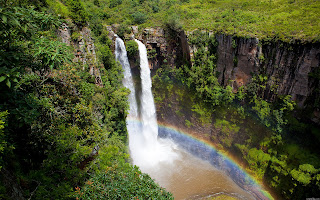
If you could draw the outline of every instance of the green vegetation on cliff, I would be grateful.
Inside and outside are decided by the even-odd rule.
[[[285,96],[276,94],[273,102],[265,101],[264,96],[267,76],[259,75],[254,75],[250,82],[245,87],[235,88],[230,84],[225,87],[220,85],[217,78],[216,65],[217,48],[215,37],[200,31],[196,31],[189,37],[191,43],[196,46],[197,51],[194,55],[191,66],[187,65],[171,68],[165,65],[158,69],[156,74],[153,78],[153,85],[155,92],[155,99],[159,107],[170,113],[164,113],[170,115],[177,115],[172,118],[182,118],[183,124],[186,128],[202,133],[201,137],[211,141],[220,148],[238,155],[246,165],[247,170],[254,175],[257,179],[266,183],[283,197],[287,199],[301,199],[317,195],[320,190],[320,161],[318,145],[320,141],[313,135],[320,130],[311,124],[300,122],[293,116],[293,111],[297,110],[296,105],[289,95]],[[201,132],[204,128],[208,132]]]
[[[296,122],[286,125],[288,111],[284,111],[280,118],[281,123],[277,123],[277,119],[273,115],[281,110],[285,110],[286,106],[282,106],[276,107],[272,104],[260,99],[255,102],[250,103],[247,98],[243,99],[246,103],[238,101],[239,93],[234,94],[234,101],[228,104],[224,102],[223,98],[226,88],[220,87],[213,104],[198,94],[194,87],[188,87],[177,80],[177,75],[175,70],[164,70],[160,68],[154,77],[153,86],[155,96],[155,100],[160,114],[160,120],[165,123],[173,123],[169,120],[175,119],[176,126],[184,128],[189,131],[198,133],[200,138],[207,140],[213,143],[221,150],[231,152],[239,158],[245,165],[246,170],[251,174],[277,192],[278,195],[286,199],[301,199],[311,196],[317,195],[320,188],[319,176],[320,170],[320,161],[317,141],[302,141],[294,138],[297,133],[294,127],[300,126],[299,134],[304,134],[311,130],[312,126],[300,122]],[[243,94],[247,95],[244,89]]]

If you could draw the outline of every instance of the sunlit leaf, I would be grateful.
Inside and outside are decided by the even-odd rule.
[[[7,23],[7,16],[5,15],[3,15],[2,18],[3,23]]]
[[[6,84],[10,89],[11,87],[11,83],[9,79],[6,80]]]
[[[1,76],[0,78],[0,82],[2,82],[7,78],[5,76]]]

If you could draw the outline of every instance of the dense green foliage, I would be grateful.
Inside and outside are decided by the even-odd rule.
[[[76,198],[85,200],[90,199],[151,199],[168,200],[173,199],[172,194],[168,193],[164,189],[159,187],[147,174],[143,174],[138,168],[132,168],[130,165],[120,167],[118,166],[109,167],[105,173],[101,173],[86,182],[85,186],[81,189],[77,187]]]
[[[108,185],[109,195],[117,195],[116,190],[139,187],[140,183],[151,186],[131,191],[131,195],[140,196],[153,194],[163,198],[172,196],[156,185],[150,177],[140,172],[128,163],[129,159],[127,147],[127,134],[125,118],[128,110],[127,96],[129,91],[122,86],[122,68],[115,60],[110,48],[111,41],[108,39],[107,32],[100,23],[93,24],[93,32],[96,39],[95,45],[98,58],[96,61],[88,52],[87,62],[73,62],[73,56],[77,47],[68,46],[60,41],[56,34],[57,29],[61,26],[62,22],[69,21],[73,37],[73,43],[84,37],[78,32],[87,22],[87,13],[81,1],[77,0],[69,1],[56,1],[48,0],[46,4],[41,4],[42,1],[18,1],[13,4],[1,0],[0,9],[0,65],[0,93],[0,199],[14,199],[18,196],[31,199],[73,199],[77,197],[79,188],[86,189],[88,180],[97,180],[101,185],[110,174],[106,170],[116,166],[123,166],[114,172],[131,177],[138,173],[144,178],[139,182],[128,183],[128,179],[119,179],[118,184]],[[91,75],[88,69],[93,66],[99,70],[97,74]],[[70,19],[64,21],[64,17],[71,17],[73,24]],[[35,4],[35,9],[27,7]],[[90,192],[85,199],[94,194]]]
[[[138,55],[139,50],[138,49],[138,44],[133,40],[129,40],[131,41],[126,42],[126,47],[127,55],[130,60],[131,57],[131,59]]]
[[[3,130],[4,129],[6,125],[5,121],[8,114],[7,112],[0,112],[0,169],[1,171],[2,166],[4,163],[4,161],[2,157],[6,154],[9,153],[12,147],[13,146],[9,146],[7,140],[6,136]]]
[[[65,1],[67,6],[69,7],[70,15],[70,16],[74,22],[78,25],[85,25],[86,21],[87,21],[87,17],[88,15],[81,1],[82,0],[68,0],[66,1]]]
[[[296,0],[280,0],[276,1],[268,0],[204,0],[200,1],[196,0],[168,0],[146,0],[142,1],[138,0],[99,0],[99,4],[94,4],[95,0],[86,1],[87,5],[95,15],[103,16],[104,23],[109,25],[117,23],[135,24],[139,24],[143,23],[142,26],[162,26],[174,12],[182,24],[185,30],[189,30],[202,29],[234,35],[248,37],[252,37],[256,36],[262,39],[267,38],[274,38],[293,42],[298,39],[304,41],[320,41],[318,30],[319,30],[320,8],[320,1]]]

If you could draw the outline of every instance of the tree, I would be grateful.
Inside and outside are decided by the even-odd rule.
[[[133,40],[129,40],[131,41],[126,42],[126,50],[129,58],[132,58],[136,56],[137,54],[138,56],[138,44]]]
[[[80,26],[84,26],[87,21],[88,17],[88,14],[85,9],[81,1],[79,0],[68,0],[67,3],[68,7],[71,12],[70,16],[74,22],[76,24]]]
[[[271,157],[269,154],[265,153],[261,150],[259,149],[254,148],[250,149],[247,156],[246,155],[246,160],[247,160],[250,166],[250,170],[251,168],[256,173],[258,177],[262,179],[265,173],[265,171],[268,165],[268,161],[272,158]]]
[[[132,14],[133,20],[134,23],[137,24],[142,24],[146,22],[147,20],[147,15],[143,13],[139,12],[136,12]]]

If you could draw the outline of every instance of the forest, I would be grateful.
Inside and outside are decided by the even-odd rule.
[[[189,63],[182,60],[175,66],[170,66],[164,61],[153,77],[153,88],[156,104],[163,106],[175,95],[191,99],[191,110],[202,124],[212,123],[222,133],[216,138],[222,150],[234,152],[244,161],[246,170],[277,193],[282,199],[303,199],[320,195],[320,154],[318,146],[320,141],[320,125],[302,119],[311,112],[320,108],[320,97],[319,88],[303,111],[290,96],[274,94],[275,98],[272,102],[264,98],[268,79],[267,75],[253,74],[249,83],[235,91],[231,85],[219,85],[217,67],[217,40],[211,32],[230,35],[234,38],[245,38],[258,37],[263,43],[282,42],[289,45],[319,44],[320,1],[293,0],[145,0],[0,0],[0,181],[0,199],[173,199],[173,195],[160,186],[147,174],[142,173],[130,160],[126,122],[129,106],[127,101],[130,91],[122,85],[122,67],[115,59],[107,25],[118,24],[117,35],[125,40],[129,59],[137,62],[138,46],[130,36],[132,25],[138,26],[140,34],[146,27],[162,27],[165,31],[167,40],[178,45],[180,31],[193,31],[188,36],[189,43],[198,49]],[[265,136],[255,135],[236,124],[252,119],[269,130]],[[71,34],[70,46],[63,42],[59,32],[66,23]],[[320,77],[319,69],[309,74],[319,85]],[[247,135],[243,141],[229,140],[239,133]],[[88,51],[90,40],[94,41],[95,53]],[[78,59],[77,53],[85,49],[84,60]],[[185,127],[195,126],[190,119],[185,119]],[[157,56],[155,51],[149,51],[149,60]],[[91,36],[83,32],[87,27]],[[177,85],[185,89],[176,89]],[[212,116],[219,117],[212,121]],[[225,119],[222,115],[231,116]]]

